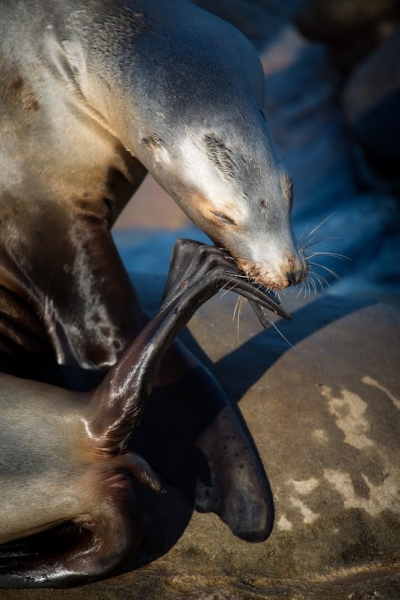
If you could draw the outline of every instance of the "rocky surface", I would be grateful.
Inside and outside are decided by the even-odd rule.
[[[306,41],[289,25],[280,30],[274,39],[269,41],[261,55],[266,77],[266,110],[271,130],[283,160],[294,182],[294,224],[303,244],[307,245],[306,235],[317,225],[322,224],[312,241],[322,240],[320,245],[310,247],[310,255],[314,250],[323,252],[310,260],[324,264],[321,269],[313,266],[322,275],[326,277],[339,295],[356,295],[400,303],[400,235],[400,214],[398,203],[386,187],[379,184],[364,165],[360,149],[346,122],[339,103],[340,81],[324,46]],[[342,254],[351,259],[342,261],[327,257],[326,252]],[[341,278],[338,282],[324,267],[335,270]]]
[[[392,191],[398,199],[400,195],[400,179],[398,167],[400,155],[400,28],[398,27],[384,44],[360,64],[348,81],[343,94],[343,102],[346,115],[348,120],[363,148],[369,165],[380,177],[382,181],[386,181],[387,189]]]
[[[398,367],[400,328],[400,312],[393,307],[327,296],[305,302],[289,298],[284,303],[295,314],[292,323],[279,322],[278,328],[294,347],[290,346],[274,329],[264,332],[247,306],[238,324],[231,321],[236,297],[227,295],[209,302],[196,313],[183,337],[195,352],[207,363],[244,416],[266,468],[275,501],[275,525],[270,538],[263,543],[253,544],[238,540],[213,514],[197,514],[180,490],[167,484],[168,494],[149,500],[149,527],[141,555],[148,557],[151,547],[158,558],[139,568],[119,577],[71,591],[1,591],[2,600],[60,598],[178,600],[246,600],[262,598],[300,600],[312,598],[324,600],[363,599],[397,600],[400,594],[400,471],[398,463],[400,452],[400,378]],[[136,276],[144,297],[153,299],[150,308],[154,311],[161,288],[159,278]]]

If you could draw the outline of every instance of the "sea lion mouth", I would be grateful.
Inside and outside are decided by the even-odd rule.
[[[239,268],[249,279],[254,284],[259,284],[268,290],[280,290],[293,285],[288,277],[283,277],[275,272],[267,270],[263,265],[241,259],[236,262]]]
[[[241,271],[242,275],[247,277],[250,283],[257,286],[261,286],[268,291],[278,291],[302,283],[307,279],[308,271],[307,259],[302,250],[297,251],[295,245],[291,246],[287,246],[286,250],[274,251],[275,258],[272,260],[257,261],[244,256],[245,250],[240,251],[240,243],[229,244],[229,239],[220,240],[209,234],[215,246],[222,249],[227,259],[233,262],[237,268]],[[258,252],[259,255],[267,257],[269,252]],[[238,252],[234,245],[238,246],[239,252]],[[278,261],[275,256],[279,256]]]
[[[235,256],[229,252],[229,256],[235,263],[237,267],[249,280],[252,284],[261,286],[268,291],[281,290],[291,286],[296,285],[304,281],[307,276],[307,266],[304,260],[300,258],[289,258],[284,263],[284,267],[279,270],[274,269],[265,263],[259,263]]]
[[[248,274],[242,270],[237,261],[227,249],[223,248],[218,248],[224,252],[224,258],[227,260],[232,261],[232,275],[236,275],[238,270],[240,273],[239,277],[244,277],[255,287],[269,297],[271,301],[271,306],[267,309],[254,301],[250,300],[252,307],[262,326],[267,329],[271,326],[270,311],[278,315],[286,320],[292,320],[291,316],[281,305],[280,300],[274,292],[274,289],[265,287],[262,283],[257,282]],[[231,288],[227,287],[233,291],[236,286],[233,284]]]

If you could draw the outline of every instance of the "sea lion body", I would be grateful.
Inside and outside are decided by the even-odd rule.
[[[238,292],[267,308],[275,306],[264,292],[242,281],[238,271],[227,273],[230,264],[221,251],[196,243],[183,241],[184,247],[173,259],[162,306],[157,314],[146,326],[101,383],[92,392],[80,393],[0,373],[0,410],[2,418],[0,430],[0,498],[0,587],[64,587],[89,582],[123,567],[127,558],[139,545],[142,534],[142,514],[132,482],[133,477],[155,491],[161,491],[160,482],[144,459],[128,450],[130,434],[140,421],[161,360],[174,338],[199,306],[232,280]],[[44,544],[35,535],[48,530],[59,539],[51,544]],[[15,547],[11,543],[25,537]]]
[[[282,288],[305,277],[305,262],[298,254],[291,227],[291,183],[279,159],[263,115],[263,76],[259,59],[249,42],[234,28],[183,0],[164,3],[159,0],[133,1],[51,2],[3,2],[1,41],[3,58],[0,75],[3,85],[0,122],[1,140],[1,248],[8,263],[0,278],[1,282],[44,312],[44,320],[61,365],[74,361],[86,368],[112,365],[129,337],[140,329],[134,309],[130,324],[118,322],[107,307],[104,298],[109,293],[101,285],[118,262],[109,234],[109,226],[140,184],[148,170],[210,238],[230,252],[242,269],[270,288]],[[117,295],[127,297],[124,315],[138,302],[125,288]],[[60,335],[68,339],[71,357],[59,343]],[[82,306],[81,320],[75,309],[71,316],[71,304]],[[56,264],[62,267],[48,279],[49,269]],[[56,319],[63,332],[54,331]],[[23,40],[18,34],[23,24]]]
[[[255,281],[271,288],[282,288],[305,277],[306,267],[293,238],[291,223],[291,184],[275,150],[262,112],[263,78],[258,56],[247,40],[232,27],[183,0],[88,0],[1,0],[0,43],[0,357],[2,370],[46,381],[51,360],[63,367],[68,386],[88,390],[88,375],[111,371],[147,321],[110,235],[110,227],[148,170],[216,244],[226,249]],[[258,457],[246,433],[214,379],[176,342],[165,356],[156,379],[160,404],[178,399],[179,410],[185,408],[190,395],[192,426],[184,427],[187,446],[195,443],[210,465],[210,479],[195,503],[203,511],[216,511],[238,536],[255,541],[265,539],[271,530],[273,514],[268,483]],[[16,407],[37,430],[22,443],[21,454],[43,452],[43,461],[30,460],[19,474],[15,472],[4,505],[10,507],[14,491],[29,500],[48,485],[49,454],[54,454],[62,482],[59,489],[79,487],[66,510],[61,498],[61,522],[87,485],[75,478],[79,468],[92,460],[92,448],[83,441],[77,454],[66,451],[67,439],[81,439],[82,425],[65,393],[55,393],[51,424],[56,430],[37,427],[47,410],[40,390],[31,395],[32,407],[15,395]],[[112,546],[122,536],[111,530],[115,521],[121,531],[133,530],[125,548],[134,546],[137,505],[129,487],[128,494],[116,491],[114,516],[100,517],[111,545],[91,574],[86,570],[78,582],[110,573],[125,551]],[[37,530],[35,508],[21,519],[24,525],[15,533],[18,516],[5,512],[7,537]],[[58,523],[57,502],[51,486],[43,493],[46,527]],[[4,436],[9,447],[22,438],[25,422],[19,427],[12,412]],[[80,545],[67,548],[64,562],[81,560]],[[107,477],[104,472],[91,488],[93,496],[101,497]],[[229,432],[231,453],[220,448],[220,431]],[[2,482],[13,472],[12,454],[8,451]],[[241,456],[240,482],[231,464],[235,455]],[[44,363],[39,371],[29,372],[30,356]],[[43,560],[43,567],[53,574],[54,555]],[[14,585],[9,562],[4,566],[7,576],[4,585]],[[172,400],[169,385],[181,387]],[[134,515],[128,524],[120,514]],[[70,417],[62,418],[64,402]],[[55,547],[65,535],[57,532]]]
[[[33,526],[41,523],[44,518],[51,523],[56,523],[63,517],[78,514],[78,486],[74,485],[73,473],[78,481],[80,473],[84,472],[83,457],[91,456],[82,418],[86,398],[81,394],[6,375],[0,373],[1,405],[1,441],[2,465],[6,466],[9,477],[4,477],[4,468],[2,466],[0,520],[2,524],[0,531],[0,544],[20,536],[20,532],[24,531],[28,535],[36,532]],[[53,492],[59,487],[69,491],[63,498]],[[66,432],[60,436],[60,431]]]

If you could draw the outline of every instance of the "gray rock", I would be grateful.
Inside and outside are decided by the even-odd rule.
[[[350,261],[340,261],[326,255],[319,255],[316,261],[324,265],[319,272],[325,277],[340,295],[356,294],[398,302],[400,298],[400,259],[400,237],[398,233],[400,225],[400,214],[396,200],[386,190],[370,189],[361,186],[357,174],[359,162],[354,159],[355,143],[338,102],[340,85],[325,48],[321,45],[309,43],[289,26],[279,31],[275,40],[267,46],[261,56],[266,76],[266,113],[270,128],[281,156],[294,182],[294,223],[298,234],[307,233],[319,224],[323,224],[312,241],[321,240],[321,244],[312,246],[310,250],[338,253],[348,257]],[[336,271],[342,280],[337,283],[325,267]]]
[[[302,4],[295,19],[296,25],[301,33],[310,40],[322,42],[329,45],[331,58],[343,74],[348,74],[365,57],[382,43],[388,36],[399,18],[399,0],[305,0]]]
[[[306,302],[289,298],[283,303],[295,313],[293,323],[279,322],[278,328],[296,349],[292,348],[275,330],[264,332],[247,306],[238,325],[231,321],[236,298],[226,294],[222,299],[214,298],[196,313],[183,337],[193,350],[208,363],[234,403],[238,403],[256,443],[270,480],[275,502],[275,527],[269,539],[257,545],[237,540],[215,515],[194,513],[181,491],[170,486],[162,500],[164,507],[158,516],[159,536],[175,536],[176,542],[167,553],[143,567],[116,578],[72,591],[30,590],[29,600],[52,598],[174,600],[316,599],[321,600],[363,599],[398,600],[400,593],[400,435],[400,380],[399,367],[400,312],[392,307],[329,296]],[[156,298],[161,288],[159,279],[141,276],[135,278],[145,298]],[[27,591],[2,591],[1,600],[26,598]],[[177,519],[184,516],[188,524],[183,532],[177,530]],[[147,539],[144,545],[158,542]]]
[[[360,64],[347,83],[343,96],[344,108],[348,120],[363,148],[370,166],[384,179],[388,180],[388,185],[400,198],[400,178],[398,168],[400,156],[400,28],[397,28],[386,42],[377,50]]]

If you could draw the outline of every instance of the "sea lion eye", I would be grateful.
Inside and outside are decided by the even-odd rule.
[[[212,214],[219,220],[224,223],[231,225],[236,226],[236,224],[234,220],[227,216],[222,213],[220,213],[216,211],[211,211]]]

